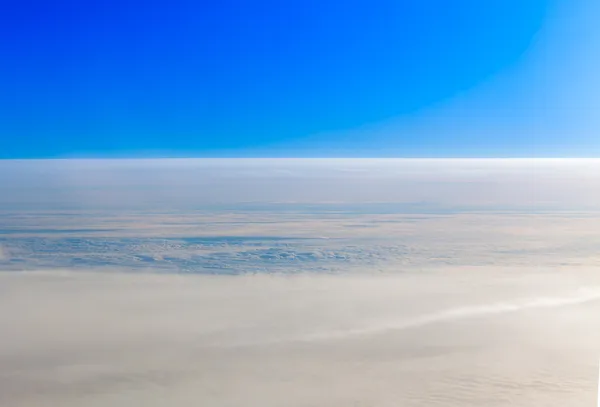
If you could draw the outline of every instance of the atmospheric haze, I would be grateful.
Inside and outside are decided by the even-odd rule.
[[[187,160],[82,160],[0,161],[0,406],[158,406],[275,407],[408,406],[540,406],[595,405],[600,346],[600,160],[514,160],[239,159]]]

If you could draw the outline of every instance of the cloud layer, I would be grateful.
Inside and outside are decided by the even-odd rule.
[[[182,209],[188,210],[213,205],[249,203],[356,204],[374,203],[417,204],[438,209],[476,208],[559,209],[600,209],[600,160],[484,159],[465,160],[425,159],[293,159],[190,159],[186,160],[84,160],[0,161],[0,187],[4,192],[0,197],[0,208],[70,209],[145,208],[165,210]]]
[[[202,404],[220,406],[276,407],[283,404],[291,406],[403,405],[476,406],[485,402],[498,406],[561,405],[591,403],[594,399],[600,334],[598,290],[600,281],[594,270],[544,270],[521,268],[517,276],[500,268],[484,267],[471,270],[447,269],[426,273],[393,276],[257,275],[241,277],[59,272],[0,273],[0,322],[4,328],[0,349],[0,404],[18,407],[49,406],[128,406],[135,402],[150,406]]]
[[[589,405],[594,403],[600,338],[600,282],[598,248],[600,244],[600,162],[592,160],[61,160],[57,161],[0,161],[0,405],[15,407],[176,406],[203,405],[220,407],[475,406]]]

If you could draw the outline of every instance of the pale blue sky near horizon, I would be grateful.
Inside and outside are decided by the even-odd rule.
[[[0,33],[9,40],[0,45],[0,158],[143,157],[600,157],[597,73],[600,69],[600,4],[592,0],[472,1],[362,1],[291,2],[233,0],[211,4],[185,1],[116,2],[9,2],[0,19]]]

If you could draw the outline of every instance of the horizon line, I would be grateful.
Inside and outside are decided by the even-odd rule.
[[[159,156],[155,157],[149,156],[119,156],[75,157],[24,157],[4,158],[0,157],[0,161],[84,161],[95,161],[110,160],[114,161],[129,160],[205,160],[209,161],[218,160],[289,160],[297,161],[302,160],[379,160],[383,161],[402,160],[410,161],[429,160],[512,160],[516,161],[531,160],[544,160],[561,161],[584,160],[600,160],[600,156],[596,157],[557,157],[549,156],[545,157],[537,156],[524,157],[499,156],[495,157],[485,156],[448,156],[396,157],[350,156],[315,156],[317,157],[279,156],[275,157],[271,156],[258,157],[254,156],[224,156],[220,157],[194,156]]]

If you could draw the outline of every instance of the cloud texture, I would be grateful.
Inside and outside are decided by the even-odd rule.
[[[178,406],[201,405],[221,407],[473,406],[594,405],[600,337],[600,236],[600,163],[592,160],[61,160],[55,161],[0,161],[0,405],[13,407]]]

